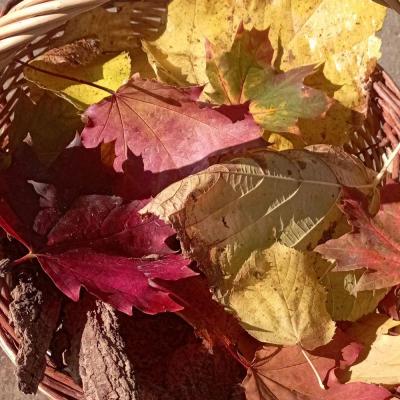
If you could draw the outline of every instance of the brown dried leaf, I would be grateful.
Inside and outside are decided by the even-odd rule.
[[[58,65],[68,65],[69,67],[84,66],[89,64],[97,58],[102,52],[99,39],[81,39],[57,48],[54,48],[50,50],[43,56],[42,61],[49,64]]]

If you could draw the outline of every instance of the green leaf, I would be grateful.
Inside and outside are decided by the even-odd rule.
[[[247,31],[240,27],[231,49],[220,56],[215,56],[218,52],[212,45],[208,43],[207,60],[207,74],[214,91],[210,96],[216,102],[227,104],[242,104],[250,101],[250,111],[257,123],[266,130],[272,132],[285,132],[298,133],[297,122],[299,118],[306,119],[313,119],[321,116],[329,109],[330,102],[326,95],[321,91],[309,87],[304,84],[304,79],[315,71],[313,65],[294,69],[284,73],[277,72],[271,64],[274,52],[268,36],[268,30],[260,31],[254,29]]]
[[[206,43],[207,53],[207,59],[206,72],[214,92],[207,93],[211,99],[220,104],[242,104],[249,100],[245,95],[244,88],[248,86],[249,75],[253,69],[261,70],[266,69],[272,73],[271,65],[274,52],[268,37],[268,30],[260,31],[255,30],[247,31],[241,26],[238,31],[234,41],[230,50],[225,52],[218,56],[218,48],[209,42]]]

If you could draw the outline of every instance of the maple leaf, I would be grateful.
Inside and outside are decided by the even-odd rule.
[[[370,216],[366,199],[362,194],[350,189],[346,190],[341,207],[354,231],[336,239],[330,240],[315,249],[327,258],[336,260],[335,270],[342,271],[348,271],[356,269],[365,269],[365,272],[353,289],[353,293],[364,290],[371,290],[391,287],[400,283],[400,243],[398,226],[400,222],[400,202],[385,202],[385,192],[399,192],[400,185],[396,185],[383,189],[383,201],[380,209],[375,217]]]
[[[343,385],[338,382],[335,376],[335,372],[343,370],[355,362],[361,351],[362,347],[338,330],[333,341],[327,345],[322,347],[307,355],[315,370],[313,370],[299,346],[285,347],[266,346],[258,351],[243,383],[248,400],[338,400],[342,398],[370,400],[385,400],[390,394],[389,390],[372,385],[357,383]],[[318,383],[316,372],[328,390],[323,390]]]
[[[274,52],[269,39],[268,30],[258,31],[254,29],[246,32],[241,25],[230,51],[217,56],[218,52],[211,43],[207,45],[207,73],[214,91],[210,97],[220,103],[231,104],[240,104],[250,101],[250,111],[257,123],[265,129],[272,132],[283,132],[300,133],[296,124],[299,118],[316,118],[324,114],[330,106],[328,98],[323,92],[304,85],[304,79],[315,71],[314,66],[307,66],[291,70],[285,73],[278,73],[271,64]]]
[[[27,175],[20,166],[15,164],[15,168],[3,173],[0,178],[1,199],[0,203],[1,219],[1,227],[27,247],[30,253],[23,259],[36,258],[60,290],[74,300],[78,300],[81,287],[85,287],[88,291],[126,313],[132,313],[132,305],[148,313],[178,310],[182,308],[168,296],[168,292],[151,284],[153,279],[179,279],[196,274],[187,267],[188,261],[167,245],[166,240],[175,233],[171,228],[154,218],[143,220],[138,213],[138,209],[143,206],[143,202],[124,203],[120,197],[105,195],[87,195],[72,199],[69,197],[83,190],[79,189],[80,179],[76,179],[73,191],[69,185],[68,179],[57,183],[62,185],[67,194],[60,190],[60,198],[51,199],[52,195],[58,196],[57,189],[36,183],[29,184],[22,178]],[[12,193],[9,183],[15,178],[20,190]],[[53,177],[60,177],[68,173],[61,167],[62,174],[55,169]],[[30,207],[21,207],[25,200]],[[90,190],[90,183],[84,190]],[[35,193],[35,189],[39,192],[40,196]]]
[[[54,49],[50,51],[50,55],[45,54],[34,59],[24,70],[24,75],[26,79],[34,83],[41,88],[51,91],[69,101],[78,109],[83,110],[91,104],[95,103],[103,99],[109,95],[110,91],[114,90],[121,86],[131,76],[131,61],[128,53],[122,53],[116,56],[104,55],[99,55],[87,65],[71,65],[71,61],[63,63],[55,63],[54,56],[50,56]],[[108,91],[82,82],[90,82],[110,90]],[[64,76],[80,81],[80,83],[75,82],[61,76]],[[62,55],[62,48],[60,52]]]
[[[82,133],[82,140],[85,147],[92,148],[104,143],[115,142],[115,154],[114,169],[122,172],[122,165],[128,158],[128,151],[143,158],[144,169],[153,173],[190,168],[189,173],[193,170],[195,165],[201,163],[202,167],[208,166],[206,158],[231,147],[239,146],[242,148],[260,146],[263,142],[260,138],[260,129],[251,118],[247,117],[243,120],[233,123],[228,117],[206,105],[202,105],[196,102],[202,89],[198,87],[179,89],[153,81],[148,81],[135,77],[123,86],[112,96],[88,108],[85,114],[88,122]],[[177,173],[177,179],[183,174]]]
[[[209,0],[172,0],[168,7],[167,27],[156,40],[143,41],[144,48],[159,79],[171,83],[183,85],[194,84],[206,85],[205,93],[209,91],[209,80],[206,74],[206,50],[204,44],[206,38],[222,52],[230,50],[239,25],[243,21],[246,29],[270,30],[270,38],[277,55],[277,62],[279,69],[285,72],[305,65],[321,65],[321,73],[307,80],[307,85],[324,91],[333,95],[338,102],[328,112],[326,118],[318,120],[301,120],[300,127],[306,143],[325,143],[341,145],[348,140],[348,136],[360,122],[358,118],[355,119],[353,110],[362,110],[366,106],[368,93],[365,89],[365,81],[373,70],[373,65],[380,56],[380,39],[374,34],[381,29],[386,11],[383,7],[370,1],[347,0],[341,8],[331,0],[306,0],[282,1],[246,0],[239,2],[232,0],[223,0],[211,5]],[[353,16],[349,25],[349,15]]]

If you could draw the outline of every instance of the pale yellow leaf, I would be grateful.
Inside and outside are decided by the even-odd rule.
[[[395,321],[383,315],[373,314],[361,320],[349,328],[348,333],[358,341],[366,346],[361,356],[360,362],[352,366],[350,369],[351,376],[350,381],[355,382],[361,382],[390,385],[397,385],[400,381],[400,360],[398,355],[400,354],[400,337],[396,335],[389,335],[389,330],[395,328],[399,329],[400,325],[400,321]]]
[[[339,103],[330,110],[326,118],[317,122],[305,122],[300,127],[305,139],[309,143],[343,144],[357,119],[350,110],[365,111],[367,98],[366,82],[381,54],[380,50],[381,40],[374,34],[381,29],[387,10],[371,0],[348,0],[340,2],[336,0],[243,0],[247,11],[245,20],[248,26],[254,26],[261,30],[271,26],[270,37],[276,50],[280,44],[282,50],[280,68],[285,71],[302,65],[315,64],[323,64],[323,74],[326,81],[317,76],[312,80],[306,81],[309,85],[330,91],[333,85],[337,86],[334,96]]]
[[[60,64],[53,64],[46,59],[46,55],[37,58],[29,64],[35,67],[47,71],[73,78],[94,83],[114,91],[116,90],[130,78],[131,72],[131,62],[128,53],[122,53],[116,56],[103,55],[96,57],[94,61],[87,65],[78,65],[72,68],[70,64],[66,63]],[[32,68],[26,67],[24,70],[25,78],[42,88],[49,90],[66,99],[80,109],[84,109],[88,106],[97,102],[110,95],[110,93],[98,88],[93,87],[83,83],[79,83],[38,71]]]
[[[321,261],[317,254],[300,252],[277,243],[266,250],[253,252],[243,265],[235,278],[232,289],[221,299],[224,305],[236,315],[246,330],[260,341],[282,345],[293,345],[298,344],[307,349],[312,349],[325,344],[331,340],[335,331],[335,325],[326,309],[326,294],[324,289],[319,283],[313,268]]]

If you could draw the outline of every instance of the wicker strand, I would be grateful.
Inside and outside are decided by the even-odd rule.
[[[78,15],[108,2],[110,0],[50,0],[52,1],[25,0],[12,9],[8,14],[0,18],[0,68],[6,66],[12,59],[14,55],[35,39],[64,24],[69,20]]]

